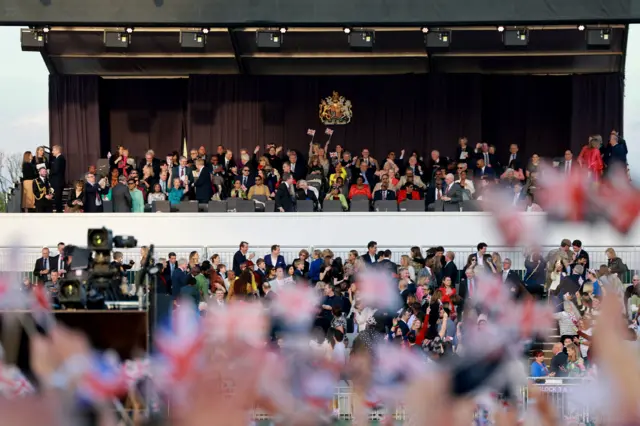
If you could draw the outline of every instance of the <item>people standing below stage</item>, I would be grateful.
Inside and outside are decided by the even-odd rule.
[[[50,180],[51,186],[54,190],[54,205],[57,213],[63,213],[63,208],[62,197],[65,183],[66,161],[63,155],[62,155],[60,146],[56,145],[52,147],[52,156],[50,164]]]
[[[38,175],[39,175],[37,179],[33,180],[32,187],[35,199],[35,208],[38,213],[52,213],[52,202],[53,196],[51,186],[47,177],[47,171],[46,166],[43,162],[37,165]]]

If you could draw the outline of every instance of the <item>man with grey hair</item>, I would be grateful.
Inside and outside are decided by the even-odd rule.
[[[130,192],[127,186],[127,179],[123,174],[118,178],[118,182],[111,190],[111,199],[114,212],[119,213],[130,213],[132,209],[132,197]]]
[[[102,179],[98,185],[95,174],[91,173],[87,173],[85,176],[86,181],[85,186],[85,196],[83,202],[84,212],[89,213],[102,212],[103,210],[102,195],[107,193],[106,182]]]
[[[178,298],[183,287],[187,286],[187,281],[189,274],[187,271],[188,265],[188,261],[184,258],[180,258],[177,263],[178,263],[178,267],[174,271],[171,277],[172,286],[171,287],[171,291],[174,302]]]
[[[463,191],[459,184],[455,183],[455,178],[453,174],[450,173],[445,176],[445,184],[443,188],[443,195],[441,199],[444,204],[444,211],[455,211],[459,210],[459,203],[463,201],[462,191]]]
[[[51,153],[49,180],[51,187],[54,191],[53,198],[56,213],[63,213],[63,208],[62,197],[65,184],[66,161],[61,152],[61,147],[58,145],[53,145]]]
[[[155,158],[155,154],[153,150],[148,150],[145,155],[145,158],[140,161],[138,167],[139,165],[138,169],[141,174],[145,166],[149,166],[153,168],[154,176],[159,176],[160,172],[160,159]]]

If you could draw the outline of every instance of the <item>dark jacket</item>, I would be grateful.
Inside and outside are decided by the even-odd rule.
[[[132,198],[129,190],[127,186],[121,183],[119,183],[111,189],[111,199],[113,207],[113,211],[119,213],[131,212],[132,206]]]
[[[285,182],[281,182],[281,183],[276,192],[275,197],[275,208],[277,212],[280,207],[286,212],[291,212],[295,211],[295,198],[292,197],[287,186]]]
[[[174,300],[180,297],[182,288],[187,285],[188,274],[186,271],[182,271],[180,268],[176,268],[171,278],[171,285],[172,289],[171,292],[173,296]]]
[[[203,167],[199,175],[194,184],[195,188],[195,196],[198,202],[203,203],[208,203],[211,199],[213,195],[213,191],[211,179],[211,173],[209,169]]]
[[[62,189],[65,184],[66,161],[62,153],[59,156],[51,159],[49,179],[52,187],[57,191]]]

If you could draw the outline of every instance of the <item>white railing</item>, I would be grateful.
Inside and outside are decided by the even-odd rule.
[[[188,258],[191,251],[198,251],[201,262],[209,258],[214,254],[220,254],[221,262],[229,267],[232,265],[233,257],[239,246],[184,247],[155,247],[155,260],[168,257],[169,252],[175,252],[178,258]],[[0,271],[33,271],[36,259],[41,258],[41,248],[29,247],[23,248],[17,251],[13,248],[0,247]],[[366,247],[354,247],[340,246],[318,247],[310,245],[308,246],[281,246],[281,254],[289,265],[298,257],[300,250],[305,249],[311,253],[315,249],[331,249],[336,257],[341,257],[345,262],[351,249],[355,249],[360,254],[366,253]],[[622,246],[614,247],[618,256],[626,263],[630,270],[640,270],[640,246]],[[508,247],[490,247],[488,252],[499,252],[503,260],[508,257],[512,262],[512,269],[523,270],[525,258],[523,249]],[[476,252],[475,247],[467,246],[445,246],[445,249],[455,252],[455,262],[459,269],[465,266],[468,255]],[[604,251],[609,247],[601,246],[583,247],[589,253],[591,267],[596,268],[608,262]],[[392,251],[392,260],[399,264],[401,256],[410,253],[410,246],[395,246],[387,247],[379,246],[379,250],[388,249]],[[139,247],[132,249],[117,249],[124,254],[125,263],[131,260],[135,260],[134,270],[138,268],[141,256]],[[251,246],[249,251],[255,253],[254,262],[258,259],[269,255],[271,246]],[[543,247],[544,255],[557,247]],[[50,246],[52,256],[57,255],[54,243]],[[419,246],[423,254],[431,246]]]

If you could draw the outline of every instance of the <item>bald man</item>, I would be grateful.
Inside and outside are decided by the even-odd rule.
[[[559,377],[566,377],[567,375],[566,367],[568,356],[563,350],[563,344],[560,342],[558,342],[553,345],[552,351],[554,355],[551,360],[550,367],[550,376]]]

